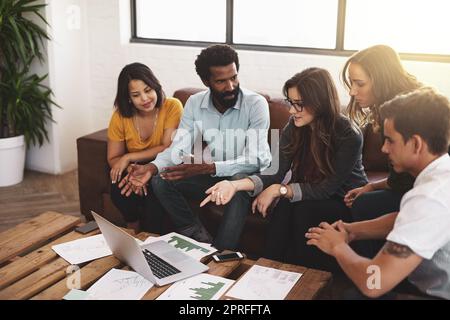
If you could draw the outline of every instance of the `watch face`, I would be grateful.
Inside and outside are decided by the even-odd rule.
[[[280,189],[280,194],[282,195],[286,195],[287,193],[287,188],[285,186],[281,186]]]

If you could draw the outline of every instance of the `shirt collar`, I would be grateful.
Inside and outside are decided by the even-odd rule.
[[[450,162],[450,157],[448,153],[445,153],[445,154],[438,158],[434,160],[423,169],[416,178],[414,185],[414,186],[427,176],[432,172],[433,172],[435,168],[446,162]]]
[[[216,109],[212,101],[211,89],[208,89],[208,92],[205,98],[202,102],[200,108],[205,109],[210,108]],[[235,105],[231,108],[238,110],[241,109],[241,105],[243,100],[243,95],[242,88],[239,89],[238,98]]]

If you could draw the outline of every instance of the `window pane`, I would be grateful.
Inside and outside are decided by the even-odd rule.
[[[450,8],[450,1],[446,0],[374,0],[347,0],[345,36],[345,50],[359,50],[375,44],[386,44],[392,46],[396,51],[407,53],[450,54],[450,20],[449,16]]]
[[[177,40],[215,42],[225,42],[226,38],[226,0],[154,0],[136,0],[136,13],[137,37],[145,38]]]
[[[304,47],[334,49],[336,40],[337,14],[338,4],[338,0],[260,0],[234,0],[234,43],[243,44],[250,44],[280,46]]]

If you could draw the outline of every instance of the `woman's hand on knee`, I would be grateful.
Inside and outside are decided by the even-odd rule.
[[[269,207],[270,207],[274,200],[280,197],[279,190],[279,185],[275,184],[267,188],[261,193],[259,194],[252,204],[252,213],[255,213],[257,209],[265,219],[266,215],[267,217]]]
[[[123,172],[126,170],[130,162],[128,156],[124,155],[117,161],[111,169],[110,173],[110,177],[113,184],[118,183],[119,183]]]

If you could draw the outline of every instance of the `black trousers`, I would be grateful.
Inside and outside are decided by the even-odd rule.
[[[292,203],[285,199],[280,200],[270,216],[265,252],[265,256],[270,259],[301,265],[306,267],[335,272],[341,269],[334,258],[324,253],[316,247],[307,245],[305,235],[309,228],[317,226],[322,222],[332,223],[338,220],[350,221],[350,210],[345,205],[341,198],[337,198],[322,200],[308,200]]]
[[[391,190],[378,190],[366,193],[356,198],[351,209],[352,219],[354,222],[374,219],[386,214],[393,212],[398,212],[400,208],[400,204],[403,194],[395,192]],[[353,244],[356,251],[359,254],[366,257],[371,258],[375,257],[385,243],[384,238],[379,240],[363,240],[357,241]]]
[[[124,219],[127,223],[140,222],[141,228],[145,231],[154,233],[163,234],[167,232],[167,215],[153,191],[149,183],[147,187],[149,193],[145,196],[139,196],[133,193],[128,197],[121,194],[121,189],[118,188],[118,183],[111,185],[111,199],[113,203],[121,213]]]

